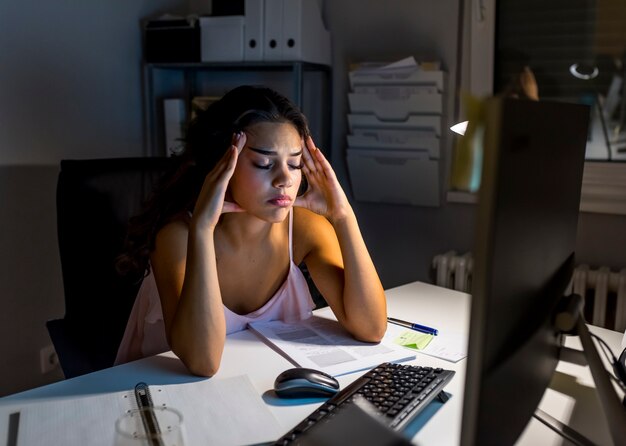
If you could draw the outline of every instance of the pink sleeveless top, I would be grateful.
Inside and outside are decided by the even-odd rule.
[[[161,306],[155,279],[151,271],[143,280],[130,315],[115,361],[115,365],[150,356],[170,350],[166,337]],[[224,306],[226,326],[226,334],[232,333],[246,329],[249,322],[280,320],[292,322],[310,317],[315,306],[303,273],[293,261],[292,237],[293,219],[293,209],[289,215],[289,255],[290,261],[289,270],[285,281],[272,297],[263,306],[251,313],[242,315],[233,312]]]

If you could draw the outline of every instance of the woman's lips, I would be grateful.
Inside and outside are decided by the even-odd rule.
[[[289,196],[285,195],[279,195],[281,196],[276,196],[268,200],[269,203],[275,206],[282,207],[287,207],[291,205],[292,201],[292,200]]]

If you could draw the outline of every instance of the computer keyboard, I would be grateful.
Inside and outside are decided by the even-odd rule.
[[[346,405],[351,404],[354,396],[359,394],[375,406],[383,422],[394,430],[401,430],[409,424],[435,397],[439,397],[444,403],[447,399],[447,395],[443,391],[444,387],[451,379],[456,372],[439,368],[424,367],[391,363],[383,363],[368,372],[331,398],[275,443],[277,445],[284,445],[297,444],[304,433],[309,432],[337,415]]]

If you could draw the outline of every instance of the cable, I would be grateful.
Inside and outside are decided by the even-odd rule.
[[[599,341],[603,347],[602,351],[603,351],[609,362],[613,363],[617,362],[617,359],[612,350],[604,340],[598,336],[593,333],[590,332],[590,335]],[[610,353],[611,357],[609,357],[609,356],[604,349],[605,346],[607,348]]]
[[[626,350],[622,353],[619,360],[617,359],[609,345],[601,338],[593,333],[589,332],[590,336],[596,339],[600,343],[601,349],[609,362],[612,366],[614,374],[609,373],[609,376],[619,381],[620,381],[620,386],[626,393],[626,368],[624,363],[620,362],[622,358],[626,352]],[[610,357],[606,350],[607,349],[610,353]],[[626,396],[624,400],[626,406]]]
[[[622,383],[618,378],[611,374],[609,374],[610,378],[614,380],[622,390],[626,392],[626,384]]]

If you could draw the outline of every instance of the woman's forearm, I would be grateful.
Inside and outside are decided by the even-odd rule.
[[[184,281],[180,297],[170,330],[170,345],[175,354],[182,360],[192,373],[205,376],[212,376],[217,372],[220,363],[224,345],[226,332],[224,314],[218,278],[213,231],[201,230],[192,224],[190,228]]]
[[[337,235],[344,263],[344,289],[343,293],[344,313],[346,328],[357,338],[362,340],[376,342],[380,340],[386,331],[386,301],[383,288],[360,231],[354,212],[350,209],[345,218],[331,222]]]

